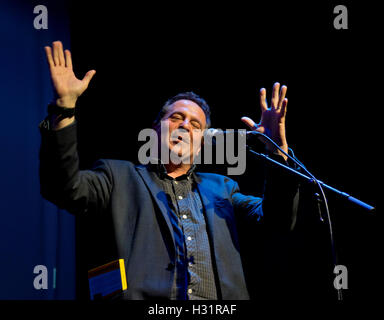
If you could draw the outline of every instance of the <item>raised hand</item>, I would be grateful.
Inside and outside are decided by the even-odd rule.
[[[73,71],[71,54],[69,50],[63,51],[63,47],[61,41],[56,41],[52,43],[52,48],[46,45],[45,50],[47,59],[50,70],[51,77],[55,93],[56,104],[63,107],[74,108],[78,98],[87,88],[90,81],[96,72],[95,70],[88,71],[82,80],[77,79]]]
[[[260,132],[265,134],[278,144],[284,151],[288,153],[288,144],[286,138],[285,120],[286,116],[288,99],[286,97],[287,87],[283,85],[280,90],[280,85],[277,81],[274,85],[272,91],[271,106],[269,109],[266,99],[266,91],[265,87],[260,90],[260,95],[261,119],[259,124],[257,124],[251,119],[247,117],[242,117],[241,120],[253,130]],[[276,152],[276,147],[265,139],[261,139],[266,145],[268,151],[272,152]],[[278,151],[286,160],[287,158],[284,154]]]

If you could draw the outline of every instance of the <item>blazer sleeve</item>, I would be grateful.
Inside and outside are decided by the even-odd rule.
[[[234,182],[231,193],[232,203],[236,212],[239,212],[240,216],[248,220],[255,221],[268,227],[281,230],[293,230],[296,222],[299,196],[299,185],[297,180],[288,174],[276,168],[267,168],[263,198],[241,194],[238,184]],[[271,158],[287,165],[294,166],[283,159],[280,155],[270,155]]]
[[[40,166],[39,170],[40,178],[40,191],[43,197],[60,207],[74,214],[84,213],[90,210],[100,212],[108,206],[113,184],[113,179],[110,167],[107,160],[98,160],[92,170],[79,170],[79,159],[77,149],[77,131],[76,122],[60,130],[54,131],[40,125],[40,130],[42,138],[40,152]]]

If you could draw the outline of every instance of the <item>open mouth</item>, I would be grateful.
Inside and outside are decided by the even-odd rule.
[[[171,136],[170,140],[173,144],[177,144],[182,142],[183,143],[188,144],[190,143],[190,139],[189,136],[185,135],[179,135],[181,134],[176,135],[176,134],[173,136]]]
[[[171,140],[171,143],[174,145],[183,144],[187,144],[186,141],[185,141],[181,139],[178,138],[176,139]]]

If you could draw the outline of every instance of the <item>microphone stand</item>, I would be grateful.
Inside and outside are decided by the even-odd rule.
[[[326,184],[318,179],[315,180],[313,176],[310,177],[294,169],[275,160],[271,158],[267,155],[262,153],[259,153],[253,150],[247,145],[247,149],[251,154],[272,166],[282,168],[287,172],[299,178],[300,180],[313,185],[319,184],[320,189],[322,188],[332,192],[344,199],[356,205],[364,210],[370,214],[374,214],[376,208],[358,199],[353,197],[346,193]],[[333,233],[331,225],[330,228],[330,232],[332,248],[332,252],[334,267],[338,265],[337,259],[338,260],[334,244]],[[318,209],[321,221],[324,221],[322,216],[321,209],[321,203],[320,194],[315,194],[318,205]],[[343,300],[342,288],[336,288],[338,300]],[[328,216],[329,220],[329,224],[331,224],[330,217]],[[324,195],[325,202],[326,200]]]
[[[312,184],[316,183],[314,179],[294,169],[275,160],[271,158],[265,154],[256,152],[248,147],[247,146],[248,151],[252,153],[257,158],[262,160],[276,167],[281,168],[305,182]],[[318,179],[317,181],[323,188],[336,194],[342,198],[354,204],[363,209],[370,214],[374,214],[376,208],[358,199],[353,197],[346,193],[326,184]]]

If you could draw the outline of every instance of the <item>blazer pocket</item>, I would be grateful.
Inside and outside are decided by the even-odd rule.
[[[220,207],[218,208],[229,206],[230,204],[229,200],[227,199],[221,198],[217,198],[219,199],[216,199],[214,203],[215,207]]]
[[[234,213],[232,203],[228,200],[230,199],[219,199],[216,201],[215,202],[215,209],[216,214],[222,218],[227,219],[229,218],[232,219]]]
[[[215,207],[221,208],[227,206],[228,199],[216,199],[215,202]]]

